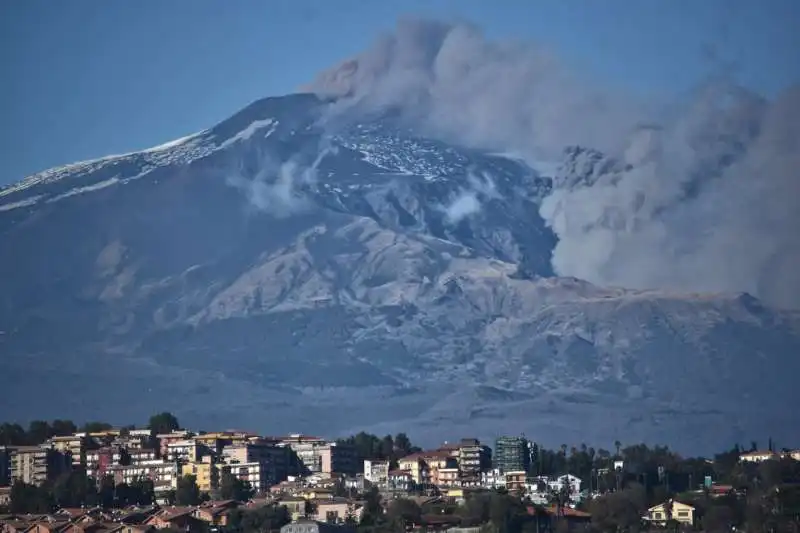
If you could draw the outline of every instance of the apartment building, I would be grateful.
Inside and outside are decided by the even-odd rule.
[[[86,464],[86,453],[88,446],[89,438],[85,436],[75,435],[69,436],[60,436],[52,437],[49,442],[53,449],[71,457],[72,466],[76,467],[81,466]]]
[[[298,434],[293,434],[281,440],[281,445],[288,447],[295,453],[300,464],[298,465],[300,474],[321,473],[329,474],[336,473],[355,474],[358,468],[356,453],[353,447],[333,442],[329,442],[319,438],[306,436]]]
[[[354,447],[346,444],[342,444],[334,442],[330,442],[319,450],[321,458],[321,473],[330,474],[338,473],[342,474],[355,475],[358,470],[357,455]]]
[[[29,484],[41,485],[47,481],[52,480],[71,467],[71,460],[68,454],[64,454],[52,448],[39,446],[24,446],[15,448],[11,455],[11,480],[20,480]]]
[[[155,449],[157,445],[155,435],[151,429],[133,429],[128,431],[126,435],[119,437],[115,443],[128,449],[128,450],[149,449]]]
[[[519,437],[503,436],[496,440],[493,459],[494,467],[499,469],[503,472],[528,472],[531,464],[531,447],[529,441],[524,437]]]
[[[388,482],[388,475],[390,464],[388,460],[364,460],[364,478],[371,483],[380,487],[386,486]]]
[[[212,463],[210,456],[206,456],[202,462],[189,463],[182,466],[182,476],[191,475],[195,476],[195,482],[201,492],[209,492],[219,488],[220,478],[220,467],[216,464]]]
[[[120,465],[122,453],[119,447],[105,446],[94,450],[90,450],[86,452],[86,461],[85,465],[87,475],[98,480],[105,476],[109,468],[115,466]]]
[[[151,461],[145,461],[136,465],[112,465],[105,470],[105,474],[112,476],[116,484],[125,483],[130,484],[142,479],[148,479],[152,481],[157,498],[161,497],[169,491],[177,488],[177,481],[180,476],[180,471],[177,462],[156,459]]]
[[[263,465],[263,473],[266,477],[269,484],[276,484],[288,477],[289,457],[289,449],[275,445],[273,442],[264,440],[252,440],[244,443],[225,446],[222,450],[221,456],[224,463],[233,464],[259,463]]]
[[[488,446],[481,444],[478,439],[470,438],[460,440],[458,447],[458,465],[461,481],[463,486],[481,486],[481,474],[491,469],[491,463],[492,459],[491,450]]]
[[[271,484],[268,476],[265,472],[264,466],[260,463],[239,463],[233,464],[220,465],[220,472],[229,472],[237,478],[242,481],[249,483],[252,488],[257,492],[262,493],[268,491]]]
[[[170,433],[158,434],[155,437],[159,446],[160,457],[167,457],[169,444],[178,441],[183,441],[189,439],[191,436],[191,432],[187,430],[178,430]]]
[[[195,462],[200,461],[206,449],[202,444],[192,439],[185,439],[181,440],[173,440],[167,443],[166,447],[161,449],[166,451],[162,457],[165,459],[173,461]]]

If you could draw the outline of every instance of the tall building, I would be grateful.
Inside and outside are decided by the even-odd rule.
[[[481,473],[491,469],[491,450],[488,446],[481,444],[478,439],[462,439],[458,446],[458,463],[459,473],[461,481],[464,486],[477,486],[481,484]]]
[[[355,474],[358,469],[358,464],[355,449],[351,446],[333,442],[329,442],[319,438],[295,434],[281,440],[281,445],[291,448],[300,464],[293,465],[298,474],[323,473],[327,474],[338,473]]]
[[[85,466],[86,462],[86,457],[88,437],[80,435],[72,435],[68,436],[56,436],[51,438],[50,443],[53,448],[62,453],[70,455],[72,463],[74,467]]]
[[[289,450],[284,447],[276,446],[273,442],[256,440],[245,443],[225,446],[222,451],[223,461],[229,464],[243,464],[258,463],[262,465],[261,474],[264,478],[264,483],[271,485],[285,480],[288,474],[289,460]]]
[[[531,447],[529,441],[524,437],[517,437],[503,436],[496,440],[493,458],[494,467],[499,469],[505,473],[512,472],[529,471],[531,463]]]
[[[71,458],[69,454],[64,454],[52,448],[37,446],[22,446],[13,450],[11,457],[11,480],[19,480],[29,484],[40,485],[47,481],[52,480],[71,467]]]

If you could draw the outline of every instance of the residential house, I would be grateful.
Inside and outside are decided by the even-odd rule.
[[[194,517],[213,526],[227,526],[228,522],[228,516],[230,511],[238,507],[239,503],[233,500],[225,500],[223,501],[209,501],[196,508],[193,512]]]
[[[557,531],[564,530],[569,531],[573,530],[580,531],[584,531],[587,526],[591,521],[591,514],[567,507],[545,506],[534,505],[526,507],[528,514],[533,517],[532,529],[538,531]]]
[[[661,526],[665,526],[670,518],[680,523],[693,526],[695,517],[695,507],[684,503],[672,500],[669,500],[648,509],[647,514],[643,519],[647,521]]]
[[[191,531],[198,531],[205,527],[204,522],[194,517],[194,508],[188,507],[170,507],[162,510],[152,515],[145,521],[143,525],[151,526],[157,529],[166,529],[170,528]]]
[[[308,508],[308,499],[301,497],[288,497],[279,499],[278,504],[286,507],[289,514],[293,519],[306,516],[306,512]]]
[[[505,473],[505,483],[506,489],[510,492],[522,493],[526,490],[527,474],[525,471],[511,471]]]
[[[577,497],[581,491],[582,480],[576,476],[569,474],[565,474],[549,482],[549,487],[552,492],[558,493],[567,490],[571,497]]]
[[[398,462],[398,469],[409,472],[415,484],[424,486],[429,485],[439,485],[454,486],[458,485],[458,475],[457,452],[449,449],[440,449],[435,451],[420,452],[401,458]]]
[[[321,522],[340,524],[344,524],[349,519],[355,523],[359,523],[364,506],[346,498],[333,498],[321,500],[312,500],[311,504],[314,511],[314,519]]]
[[[776,452],[769,450],[764,451],[754,451],[740,454],[739,460],[742,462],[747,462],[758,463],[770,460],[776,460],[780,459],[780,454]]]

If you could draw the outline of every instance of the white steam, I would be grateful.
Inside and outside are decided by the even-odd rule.
[[[444,213],[446,221],[450,224],[454,225],[466,218],[477,214],[481,212],[483,207],[482,201],[499,198],[501,197],[495,186],[494,182],[489,174],[483,172],[482,179],[472,173],[467,175],[469,187],[460,190],[454,199],[449,204],[440,207]]]
[[[576,77],[547,51],[529,44],[489,42],[475,27],[406,19],[362,54],[319,76],[311,88],[317,92],[340,97],[333,110],[338,113],[395,109],[427,131],[474,146],[523,154],[530,161],[555,160],[567,145],[582,145],[603,151],[609,158],[564,164],[553,193],[544,201],[540,212],[560,238],[552,259],[556,272],[604,284],[695,291],[747,291],[778,305],[800,309],[800,248],[798,203],[800,189],[800,88],[791,88],[771,102],[738,86],[723,82],[712,83],[672,106],[648,105]],[[450,205],[454,215],[467,216],[481,210],[478,195],[468,190]]]
[[[326,146],[321,148],[311,165],[303,165],[297,157],[284,162],[277,162],[269,156],[261,156],[255,173],[250,174],[240,167],[237,171],[227,173],[226,180],[228,184],[240,190],[245,194],[249,205],[260,211],[268,213],[277,218],[283,218],[310,210],[314,205],[304,191],[316,183],[318,167],[324,157],[333,152],[334,148]]]

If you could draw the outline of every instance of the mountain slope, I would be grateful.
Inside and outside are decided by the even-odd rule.
[[[1,418],[51,417],[141,419],[155,409],[169,408],[190,422],[337,433],[357,428],[406,428],[424,439],[525,431],[544,441],[671,437],[685,445],[708,446],[768,431],[777,438],[790,438],[799,416],[782,407],[800,399],[789,377],[800,373],[800,316],[771,308],[746,295],[687,295],[597,287],[577,279],[552,277],[550,258],[556,240],[539,215],[539,205],[554,184],[519,161],[425,138],[385,117],[331,128],[322,121],[327,103],[307,94],[261,100],[213,128],[155,149],[46,171],[0,191],[0,254],[14,259],[0,264],[0,339],[9,387]],[[595,167],[584,163],[590,151],[569,149],[554,186],[584,182]],[[28,391],[35,385],[47,387],[49,395],[32,398]],[[714,432],[697,432],[698,423]]]

